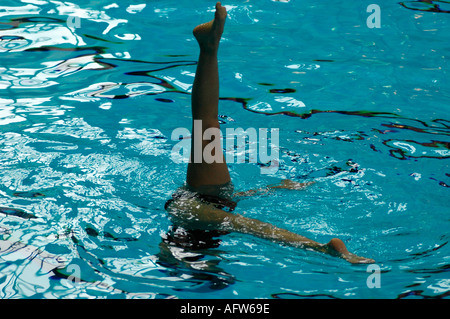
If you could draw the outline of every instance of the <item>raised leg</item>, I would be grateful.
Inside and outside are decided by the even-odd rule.
[[[205,161],[203,157],[203,153],[205,146],[212,142],[203,138],[204,131],[208,129],[215,129],[218,133],[220,128],[218,120],[219,84],[219,78],[217,54],[220,40],[222,35],[227,14],[226,9],[218,2],[216,5],[216,10],[214,20],[198,26],[192,31],[199,44],[200,51],[195,78],[192,90],[192,108],[193,128],[191,152],[191,156],[187,171],[187,183],[191,186],[195,187],[205,185],[213,185],[224,184],[230,181],[230,177],[227,165],[221,148],[215,148],[214,151],[220,151],[222,154],[212,154],[215,158],[219,157],[221,160],[210,163]],[[201,122],[201,135],[195,134],[194,121],[197,126]]]

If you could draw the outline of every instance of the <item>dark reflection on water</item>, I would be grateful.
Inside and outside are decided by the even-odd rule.
[[[235,278],[219,267],[222,251],[216,249],[217,245],[208,246],[203,244],[201,248],[193,247],[182,247],[170,239],[171,230],[163,237],[159,247],[160,251],[155,256],[155,262],[159,267],[158,272],[169,280],[167,283],[170,287],[170,278],[172,278],[178,283],[171,289],[175,291],[183,291],[201,293],[206,293],[217,290],[224,289],[235,282]],[[111,270],[108,265],[87,248],[85,248],[83,242],[72,235],[72,241],[76,245],[79,256],[81,260],[89,265],[91,276],[86,270],[82,273],[88,273],[86,276],[93,278],[85,282],[96,285],[100,288],[113,290],[115,292],[133,295],[137,291],[142,290],[147,291],[154,283],[159,281],[158,278],[151,275],[147,276],[138,274],[134,275]],[[107,232],[100,233],[91,227],[86,227],[86,233],[92,238],[96,238],[103,237],[102,240],[109,240],[127,242],[134,241],[138,241],[138,239],[126,237],[120,238]],[[109,287],[103,283],[101,279],[105,275],[113,279],[116,283],[113,287]],[[62,278],[68,278],[67,270],[62,269],[57,272],[58,276]],[[158,294],[158,297],[166,298],[170,295]],[[109,249],[106,243],[103,245],[105,249]],[[85,277],[79,279],[85,281]],[[132,288],[126,288],[132,284]],[[97,277],[98,280],[93,280]]]
[[[399,4],[405,8],[408,9],[416,11],[433,12],[446,13],[450,13],[450,10],[441,9],[440,4],[441,3],[446,4],[450,4],[450,2],[449,1],[435,0],[418,0],[416,1],[408,1],[400,2]]]
[[[173,288],[177,291],[185,291],[207,293],[213,290],[219,290],[224,289],[235,283],[236,280],[234,276],[224,271],[219,265],[222,259],[220,250],[210,248],[196,249],[181,247],[164,239],[160,245],[160,253],[157,255],[158,259],[157,263],[165,268],[164,273],[171,277],[182,278],[187,285],[185,288]]]
[[[285,292],[283,293],[275,293],[271,295],[272,298],[277,299],[302,299],[306,298],[311,299],[311,298],[324,299],[341,299],[332,295],[324,294],[307,294],[291,293]]]
[[[305,299],[305,298],[309,299],[313,298],[322,299],[341,299],[331,295],[323,294],[310,294],[288,293],[275,293],[271,296],[276,299]],[[423,294],[424,290],[413,290],[403,293],[399,294],[396,299],[404,299],[413,297],[417,298],[419,297],[425,299],[443,299],[450,296],[450,291],[435,295],[431,296]]]
[[[398,295],[397,299],[405,299],[409,297],[416,297],[414,298],[420,297],[424,299],[442,299],[446,298],[450,296],[450,291],[446,291],[446,292],[431,296],[423,294],[424,290],[414,290],[412,291],[406,292]]]
[[[233,101],[241,104],[244,109],[251,112],[270,116],[281,115],[292,117],[297,117],[301,119],[307,119],[319,114],[329,114],[331,113],[349,116],[357,116],[369,118],[392,119],[405,123],[380,123],[379,125],[390,128],[389,130],[382,130],[376,128],[372,129],[382,135],[398,132],[402,130],[420,133],[446,136],[450,136],[450,121],[443,119],[435,119],[428,122],[421,120],[404,117],[394,113],[386,112],[356,111],[330,110],[316,110],[314,109],[304,113],[296,113],[291,111],[271,112],[267,112],[248,108],[247,103],[252,99],[244,98],[221,98],[221,100]],[[396,139],[385,139],[383,143],[387,147],[391,148],[390,152],[390,156],[400,159],[423,158],[427,158],[446,159],[450,157],[450,142],[431,139],[429,142],[421,142],[408,139],[404,140]],[[435,151],[434,155],[425,154],[419,155],[408,154],[408,150],[392,145],[393,141],[419,145],[428,148],[436,148],[446,150],[440,155],[436,155],[440,153]],[[354,135],[353,139],[360,140],[364,140],[367,135],[361,131],[360,134]],[[372,144],[372,150],[377,151]],[[334,139],[340,139],[338,136]],[[312,135],[317,135],[317,132]]]
[[[172,299],[177,297],[170,294],[159,292],[152,292],[158,290],[154,288],[154,278],[147,278],[144,276],[125,274],[110,270],[101,259],[96,256],[83,246],[81,242],[76,237],[72,236],[72,240],[76,247],[80,258],[75,258],[71,263],[65,267],[54,269],[52,273],[52,279],[61,280],[68,280],[76,283],[79,287],[77,293],[81,291],[93,289],[103,293],[130,298],[163,299]],[[75,277],[71,265],[76,265],[77,269],[82,265],[82,272],[80,277]],[[114,280],[114,286],[105,282],[106,277]],[[71,297],[78,297],[76,294]]]

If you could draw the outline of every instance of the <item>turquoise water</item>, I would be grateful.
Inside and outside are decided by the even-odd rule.
[[[160,244],[171,224],[164,209],[165,200],[184,182],[186,165],[171,161],[172,131],[179,127],[190,128],[190,93],[198,51],[191,29],[212,17],[214,1],[80,1],[76,3],[40,0],[2,1],[0,8],[0,202],[0,298],[448,298],[450,289],[449,254],[450,117],[449,58],[450,3],[442,1],[422,2],[376,1],[380,8],[381,28],[369,28],[366,23],[370,1],[345,2],[327,1],[225,1],[229,14],[219,54],[221,85],[220,117],[223,128],[280,128],[280,168],[274,175],[262,175],[258,163],[231,163],[229,167],[236,189],[243,191],[288,179],[317,182],[305,191],[283,191],[239,201],[237,212],[248,217],[260,219],[324,243],[339,236],[354,253],[375,259],[381,271],[379,288],[369,288],[367,265],[351,265],[339,259],[236,233],[221,236],[221,246],[198,252],[175,250],[170,254]]]

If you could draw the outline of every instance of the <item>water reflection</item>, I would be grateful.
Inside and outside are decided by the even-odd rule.
[[[60,84],[57,79],[74,74],[82,70],[102,70],[110,67],[96,61],[95,55],[91,54],[70,58],[62,61],[52,61],[42,62],[43,68],[0,68],[0,87],[3,89],[11,88],[12,89],[32,89],[49,87]]]
[[[0,225],[0,267],[2,278],[0,285],[0,298],[15,298],[19,292],[21,296],[28,297],[32,297],[39,293],[44,292],[51,287],[50,279],[51,273],[57,268],[65,267],[66,259],[60,256],[50,254],[35,246],[25,244],[18,239],[14,233],[9,230],[4,226]],[[20,210],[1,207],[0,209],[1,213],[8,214],[15,212],[13,215],[21,218],[28,218],[22,214],[17,214]]]
[[[417,119],[413,119],[401,116],[395,113],[385,112],[351,111],[331,110],[318,110],[314,109],[304,113],[296,111],[282,111],[272,112],[271,106],[267,110],[267,106],[259,108],[249,104],[250,99],[246,98],[220,98],[223,100],[233,101],[239,103],[246,110],[255,113],[273,116],[282,115],[304,119],[307,119],[320,114],[338,114],[346,116],[357,116],[369,118],[377,118],[384,121],[377,124],[381,126],[391,128],[388,130],[384,130],[376,128],[371,129],[382,135],[405,132],[409,134],[414,133],[437,135],[444,137],[450,136],[450,121],[443,119],[434,119],[429,122]],[[450,157],[450,142],[443,140],[435,140],[433,136],[428,142],[417,141],[409,139],[403,141],[401,138],[395,139],[385,139],[383,144],[391,148],[394,147],[394,152],[390,151],[390,155],[398,158],[397,153],[402,154],[400,159],[411,158],[433,158],[444,159]],[[350,139],[347,136],[344,140],[350,141],[353,140],[365,140],[364,134],[359,133]],[[423,147],[432,149],[424,149],[414,155],[415,149],[411,144],[419,145]],[[395,146],[403,145],[410,143],[409,147],[397,147]],[[310,134],[316,136],[321,135],[325,135],[318,132]],[[389,123],[383,122],[387,119],[390,119]]]
[[[433,12],[446,13],[450,13],[450,9],[442,9],[441,6],[442,4],[446,5],[450,4],[450,2],[449,1],[437,0],[418,0],[416,1],[408,1],[400,2],[399,4],[404,7],[408,9],[418,11]]]
[[[219,265],[222,259],[220,250],[217,250],[220,244],[220,239],[215,238],[203,231],[197,231],[196,235],[192,234],[196,231],[188,233],[183,229],[172,226],[169,231],[163,237],[163,239],[159,246],[161,251],[157,254],[158,259],[157,263],[166,268],[162,271],[173,277],[180,278],[189,285],[184,288],[177,288],[176,290],[181,291],[185,290],[193,292],[208,292],[212,290],[217,290],[224,289],[236,282],[234,276],[224,271]]]
[[[42,298],[85,298],[95,291],[97,296],[109,296],[113,295],[131,298],[161,299],[174,298],[173,295],[152,291],[150,282],[137,284],[134,286],[144,286],[143,291],[135,292],[118,288],[108,283],[109,274],[115,274],[101,267],[104,272],[103,276],[95,276],[95,265],[87,258],[83,261],[76,258],[69,260],[61,256],[51,254],[42,249],[22,242],[11,232],[5,227],[0,225],[0,269],[3,277],[0,283],[0,299],[21,297]],[[130,276],[114,276],[117,285],[125,279],[130,279]],[[74,234],[70,233],[60,237],[60,239],[64,237],[70,238]],[[131,280],[137,280],[139,276],[132,276]],[[87,263],[92,270],[84,267]],[[78,240],[73,239],[78,246]],[[81,245],[79,251],[84,249]],[[86,250],[84,254],[90,254]]]
[[[17,18],[6,24],[12,25],[10,29],[0,29],[0,52],[18,52],[48,46],[61,45],[82,46],[86,45],[82,38],[75,33],[67,26],[63,24],[65,20],[45,18]]]
[[[109,116],[103,124],[95,118],[98,104],[104,113],[113,117],[120,100],[146,95],[166,95],[154,99],[166,103],[175,102],[173,93],[190,95],[191,79],[183,80],[183,76],[192,77],[196,62],[182,58],[187,54],[158,55],[157,61],[138,60],[134,55],[138,50],[122,45],[125,41],[142,39],[138,33],[113,34],[112,30],[129,21],[111,17],[104,12],[123,5],[113,3],[100,10],[84,9],[70,2],[53,2],[45,4],[60,18],[38,17],[44,11],[33,5],[18,7],[0,7],[0,18],[10,14],[25,16],[14,18],[0,24],[0,53],[3,57],[0,75],[0,121],[0,137],[2,171],[0,175],[1,212],[6,220],[38,216],[46,222],[76,227],[87,220],[96,226],[84,227],[76,234],[70,234],[71,243],[67,245],[80,264],[91,270],[79,279],[83,289],[61,286],[59,291],[71,296],[93,296],[89,289],[110,294],[133,296],[132,290],[155,291],[162,289],[192,292],[209,292],[235,284],[236,278],[224,270],[228,268],[223,252],[217,249],[218,237],[212,240],[209,247],[181,247],[174,236],[177,230],[171,229],[160,238],[146,238],[146,231],[137,230],[144,223],[158,232],[167,215],[158,215],[158,198],[163,197],[174,176],[164,176],[168,166],[160,160],[170,151],[171,145],[155,123],[141,121],[133,128],[134,122],[124,119],[109,126],[113,122]],[[229,109],[233,117],[221,113],[222,124],[237,120],[235,125],[241,125],[249,114],[278,117],[279,121],[324,118],[329,115],[346,119],[357,118],[371,123],[363,129],[347,130],[332,129],[298,130],[293,135],[305,145],[317,145],[329,140],[337,148],[344,145],[358,144],[381,161],[390,159],[395,162],[449,159],[450,122],[442,119],[424,121],[400,116],[396,113],[310,109],[294,94],[296,89],[281,83],[267,84],[262,77],[260,85],[270,86],[265,97],[257,101],[247,98],[221,98],[236,104]],[[22,292],[10,288],[14,279],[28,288],[22,295],[39,295],[50,283],[37,281],[31,276],[39,269],[22,267],[31,260],[13,259],[0,265],[8,280],[0,284],[3,296],[20,297]],[[336,177],[347,184],[355,185],[366,168],[360,168],[357,163],[341,158],[337,163],[327,159],[304,175],[311,178]],[[7,240],[0,242],[0,258],[13,256],[12,252],[28,251],[34,255],[42,255],[36,250]],[[237,22],[259,22],[249,6],[242,9],[232,7],[231,16]],[[306,157],[291,144],[282,149],[291,166],[306,163]],[[102,227],[107,220],[119,228],[125,223],[132,224],[129,228],[142,237],[117,234]],[[297,71],[319,69],[317,64],[296,64],[290,62],[284,67]],[[421,1],[421,9],[443,10],[443,1]],[[64,268],[54,268],[54,276],[67,283],[70,275]],[[155,205],[144,218],[135,217],[139,212],[133,202],[138,202],[141,207]],[[79,17],[81,26],[91,25],[95,28],[80,29],[67,23],[67,17]],[[126,5],[126,11],[131,14],[142,12],[146,5]],[[163,8],[153,10],[160,17],[172,18],[172,9]],[[428,172],[412,173],[416,180],[427,177]],[[58,297],[58,289],[50,289],[46,295]],[[239,88],[250,84],[240,75]],[[46,199],[54,205],[47,207],[37,201]],[[448,187],[449,182],[439,181],[439,186]],[[14,203],[20,203],[26,210],[15,208]],[[164,104],[166,110],[177,104]],[[147,293],[150,297],[167,295]],[[141,251],[149,254],[141,258]],[[93,34],[82,34],[90,29]],[[405,7],[414,1],[406,1]],[[27,229],[28,225],[17,227]]]

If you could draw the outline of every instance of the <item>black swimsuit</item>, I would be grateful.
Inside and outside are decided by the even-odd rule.
[[[194,193],[194,197],[198,199],[202,202],[206,204],[211,204],[215,207],[222,210],[229,212],[235,211],[234,210],[237,205],[238,204],[234,201],[226,198],[221,198],[213,195],[209,195],[198,193]],[[164,207],[166,211],[168,209],[169,205],[177,199],[183,198],[183,194],[179,193],[174,193],[171,199],[167,200]]]
[[[233,212],[237,205],[236,201],[232,201],[233,187],[231,183],[227,183],[223,185],[209,185],[201,189],[197,188],[193,188],[188,185],[177,190],[165,204],[165,210],[168,210],[171,203],[178,199],[195,197],[205,204],[211,204],[218,209],[219,209],[229,212]],[[164,239],[166,243],[180,247],[187,248],[195,250],[200,249],[217,248],[220,244],[220,240],[213,238],[229,233],[225,231],[215,230],[207,230],[185,229],[179,226],[173,226]]]

